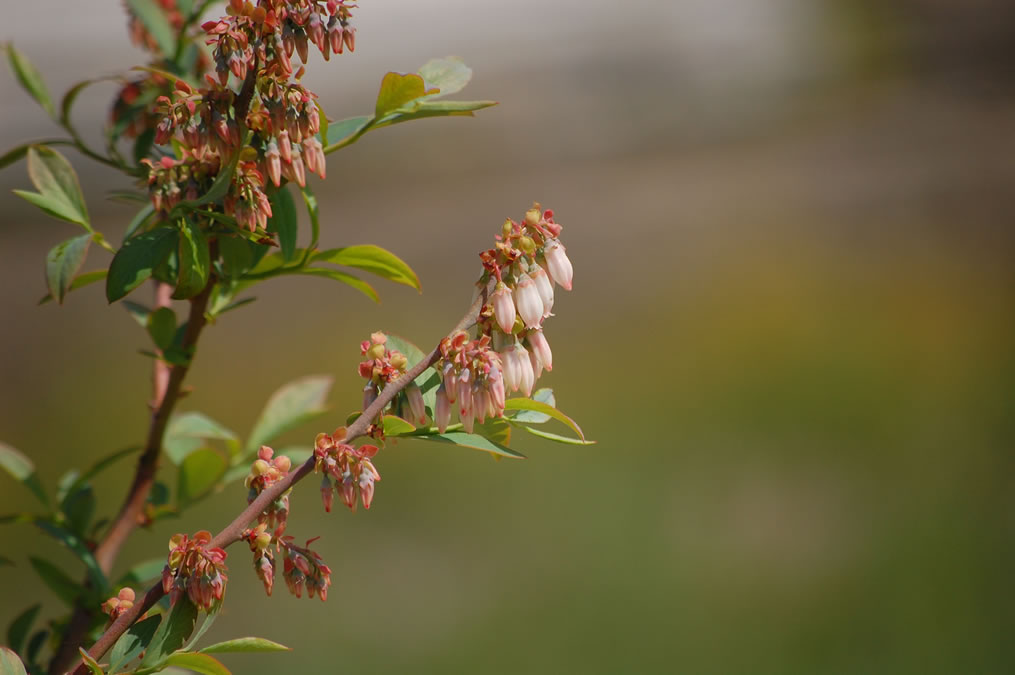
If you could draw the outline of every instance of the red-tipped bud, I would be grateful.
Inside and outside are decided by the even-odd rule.
[[[410,410],[413,417],[412,422],[418,425],[424,425],[426,422],[426,417],[425,406],[422,393],[419,387],[414,383],[410,383],[405,390],[406,395]]]
[[[436,394],[435,409],[434,414],[439,433],[445,433],[451,417],[451,404],[448,399],[447,390],[443,381],[439,386]]]
[[[548,343],[541,328],[528,332],[527,339],[532,350],[539,362],[541,368],[551,372],[552,368],[552,354]]]
[[[325,510],[330,513],[332,507],[334,495],[334,489],[331,480],[326,474],[322,480],[320,489],[322,500]]]

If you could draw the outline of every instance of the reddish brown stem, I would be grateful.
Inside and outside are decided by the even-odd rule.
[[[280,481],[267,488],[228,525],[212,538],[208,546],[225,548],[239,540],[243,531],[271,503],[314,470],[315,459],[312,455],[307,461]],[[371,420],[375,419],[395,396],[426,369],[440,358],[439,344],[425,357],[394,382],[385,387],[376,399],[346,430],[346,441],[350,442],[366,433]],[[128,610],[115,621],[87,652],[91,657],[99,661],[126,630],[157,602],[165,594],[160,581],[147,590],[144,599]],[[491,281],[485,286],[464,316],[448,334],[452,334],[470,327],[476,322],[479,312],[486,303],[495,281]],[[73,675],[88,675],[89,671],[80,660]]]
[[[150,423],[144,451],[139,460],[131,486],[116,518],[94,551],[94,556],[101,570],[108,576],[121,548],[133,530],[143,522],[145,505],[155,480],[162,443],[168,421],[180,395],[183,381],[189,369],[189,365],[169,365],[157,359],[153,371],[153,392]],[[95,608],[80,605],[75,607],[66,631],[50,663],[49,674],[61,673],[78,654],[78,648],[84,640],[95,615]],[[212,278],[201,292],[190,300],[190,311],[186,330],[182,340],[184,354],[192,355],[200,334],[206,322],[205,315],[214,282]],[[170,306],[172,287],[160,282],[156,288],[155,309]]]

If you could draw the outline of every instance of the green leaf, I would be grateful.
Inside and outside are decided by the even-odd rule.
[[[154,215],[154,206],[149,200],[135,215],[124,232],[123,239],[125,241],[131,238],[133,234],[147,222]]]
[[[94,589],[101,593],[106,591],[109,583],[94,557],[92,552],[80,537],[64,528],[43,519],[37,519],[34,524],[52,536],[69,548],[84,563]]]
[[[162,615],[154,615],[132,625],[117,641],[112,648],[109,658],[110,665],[109,672],[114,673],[131,661],[139,656],[152,640],[162,619]]]
[[[402,418],[394,415],[384,415],[382,419],[383,429],[384,435],[393,437],[412,432],[417,428],[414,425]]]
[[[231,279],[237,279],[254,265],[254,256],[253,251],[247,241],[238,237],[222,236],[218,238],[219,253],[222,260],[222,270],[225,276]]]
[[[303,267],[286,273],[304,276],[317,276],[335,280],[350,286],[361,292],[375,302],[379,303],[380,299],[375,289],[368,283],[355,276],[336,270],[324,268]]]
[[[179,651],[192,651],[194,646],[213,624],[217,618],[222,605],[220,604],[215,606],[206,614],[204,619],[201,624],[200,628],[195,632],[186,645]]]
[[[237,444],[239,440],[235,433],[216,421],[199,412],[193,411],[174,415],[170,421],[165,434],[164,443],[165,452],[174,463],[179,464],[186,458],[188,454],[203,444],[202,439],[207,440],[211,439],[224,441],[230,446]]]
[[[35,144],[31,143],[24,143],[9,150],[0,157],[0,169],[4,168],[20,160],[26,155],[29,148]]]
[[[390,252],[378,246],[367,244],[326,250],[313,255],[311,260],[326,262],[355,268],[370,272],[387,279],[421,290],[420,282],[415,272],[402,260]]]
[[[59,153],[47,146],[37,145],[30,148],[27,153],[29,177],[41,195],[54,204],[59,204],[58,210],[65,214],[56,216],[80,224],[90,231],[89,219],[85,202],[76,173],[69,162]]]
[[[463,431],[448,431],[443,434],[436,433],[416,436],[422,440],[455,445],[489,452],[495,455],[518,459],[523,459],[525,456],[505,446],[490,440],[478,434],[470,434]]]
[[[267,232],[274,232],[278,234],[279,243],[284,261],[288,262],[292,260],[295,254],[298,232],[298,218],[294,201],[290,191],[283,187],[274,193],[270,199],[272,210],[272,216],[267,220]]]
[[[96,461],[81,475],[70,489],[72,490],[78,487],[85,482],[91,479],[119,460],[141,450],[140,446],[132,446],[130,447],[118,450]]]
[[[246,445],[247,453],[253,453],[260,447],[287,430],[294,428],[326,412],[326,399],[334,380],[331,376],[314,375],[300,378],[285,385],[272,394],[256,423]]]
[[[319,207],[315,196],[309,187],[306,186],[300,190],[311,222],[312,232],[312,237],[310,245],[306,249],[307,253],[315,249],[319,241],[320,232],[319,213]]]
[[[154,37],[162,55],[169,58],[175,54],[175,44],[174,33],[166,15],[155,0],[127,0],[127,5],[135,16],[140,19],[146,29]]]
[[[520,424],[528,432],[536,436],[552,441],[565,444],[578,445],[593,445],[597,442],[582,439],[578,439],[571,437],[563,436]]]
[[[106,299],[111,303],[122,298],[146,280],[151,277],[156,267],[162,264],[175,250],[180,235],[175,228],[161,227],[127,240],[115,255],[111,263],[106,281]]]
[[[375,117],[380,118],[403,107],[407,104],[429,93],[437,93],[436,89],[427,91],[422,77],[415,74],[402,74],[390,72],[383,77],[375,108]]]
[[[410,368],[414,366],[427,356],[417,345],[399,335],[387,334],[387,348],[391,350],[397,350],[406,356]],[[432,416],[435,405],[436,389],[439,383],[439,377],[432,367],[423,371],[414,381],[423,393],[424,403]]]
[[[18,50],[14,47],[13,43],[7,43],[6,48],[11,69],[19,83],[32,98],[43,107],[52,118],[56,119],[56,113],[49,94],[40,74],[29,60]]]
[[[79,224],[77,213],[63,202],[59,200],[34,192],[24,190],[14,189],[12,193],[22,198],[31,204],[39,208],[49,215],[59,219]]]
[[[176,322],[177,318],[175,313],[170,307],[161,307],[155,311],[148,314],[146,323],[146,327],[149,334],[158,348],[162,350],[166,350],[172,345],[176,330]]]
[[[505,401],[505,410],[525,410],[539,412],[549,416],[563,423],[573,430],[581,440],[585,440],[584,435],[580,428],[572,419],[555,408],[545,403],[526,398],[513,398]]]
[[[458,57],[448,56],[450,57],[432,59],[419,69],[418,73],[424,80],[428,88],[437,87],[441,96],[456,93],[464,88],[472,78],[472,70]]]
[[[547,422],[552,419],[549,415],[539,412],[527,410],[518,410],[510,419],[513,421],[528,424],[541,424]],[[555,397],[551,388],[542,388],[535,391],[532,396],[532,399],[546,404],[555,408]]]
[[[14,619],[7,630],[7,644],[16,652],[20,652],[22,648],[33,623],[41,608],[41,604],[35,604],[25,610]]]
[[[135,565],[128,570],[117,582],[117,586],[121,587],[126,586],[139,586],[160,576],[166,563],[166,556],[157,557]]]
[[[159,626],[142,660],[142,666],[154,666],[162,663],[174,652],[181,647],[186,639],[193,631],[198,613],[198,609],[187,596],[183,594],[175,603]]]
[[[463,116],[472,117],[474,111],[498,105],[496,101],[485,100],[481,101],[439,101],[423,100],[417,104],[410,110],[399,111],[379,120],[373,128],[381,128],[413,120],[434,117]]]
[[[200,650],[200,652],[205,654],[218,653],[247,653],[268,652],[291,651],[291,648],[263,638],[251,637],[245,637],[225,641],[211,645]]]
[[[49,500],[37,476],[34,464],[22,453],[10,446],[0,442],[0,467],[31,490],[43,505],[49,506]]]
[[[63,601],[70,606],[74,606],[76,599],[84,592],[84,588],[60,569],[51,563],[38,557],[30,556],[29,560],[30,564],[46,585],[52,591]]]
[[[202,675],[231,675],[229,670],[219,661],[210,655],[198,652],[180,652],[170,655],[165,662],[168,665],[186,668]]]
[[[86,485],[76,489],[68,494],[61,502],[60,509],[65,516],[72,531],[82,536],[86,533],[96,508],[96,499],[93,489]]]
[[[178,480],[177,501],[180,509],[190,505],[211,491],[225,472],[227,465],[227,461],[221,454],[210,448],[203,448],[190,453],[180,465]]]
[[[79,652],[83,663],[93,675],[105,675],[104,671],[99,665],[95,659],[91,657],[83,647],[79,647]]]
[[[175,299],[184,299],[192,297],[201,292],[207,284],[209,278],[211,262],[209,244],[206,236],[199,226],[185,219],[181,228],[179,243],[179,275],[175,291],[172,296]]]
[[[327,135],[331,143],[325,145],[324,152],[327,154],[352,144],[369,130],[375,118],[369,115],[344,119],[336,122],[330,123],[327,128]]]
[[[8,647],[0,646],[0,674],[5,675],[27,675],[27,671],[17,653]]]
[[[70,284],[66,291],[72,291],[101,280],[105,279],[107,275],[107,270],[103,269],[84,273],[76,277]],[[47,294],[36,304],[43,305],[53,300],[52,294]]]

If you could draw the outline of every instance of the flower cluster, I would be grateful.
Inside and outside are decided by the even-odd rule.
[[[270,486],[285,478],[291,467],[291,459],[283,454],[275,458],[273,449],[267,446],[261,446],[258,452],[258,459],[252,463],[250,472],[244,481],[248,490],[247,503],[252,503],[260,493]],[[286,527],[289,510],[289,494],[286,492],[269,505],[258,517],[259,524],[263,524],[268,528],[272,528],[276,537],[283,533]]]
[[[316,593],[323,602],[327,599],[328,588],[331,584],[331,570],[316,552],[312,551],[309,547],[316,537],[307,541],[305,547],[300,547],[292,543],[294,538],[289,535],[278,541],[284,556],[284,577],[288,588],[297,598],[302,597],[302,592],[305,586],[308,597],[313,598]]]
[[[190,167],[189,173],[216,176],[237,155],[239,161],[222,208],[242,227],[254,231],[265,226],[271,211],[266,189],[280,186],[284,178],[305,187],[307,171],[325,178],[327,161],[318,135],[322,116],[314,94],[297,81],[303,74],[302,66],[294,72],[291,57],[295,51],[305,64],[310,42],[326,57],[355,47],[355,29],[349,25],[350,11],[344,0],[275,0],[230,0],[225,17],[202,25],[212,49],[215,74],[205,74],[205,86],[195,89],[179,79],[170,95],[158,97],[156,104],[160,119],[156,129],[155,144],[164,145],[174,138],[179,149],[176,160]],[[150,162],[149,184],[155,209],[170,210],[178,200],[156,197],[164,183],[158,163]],[[230,76],[238,81],[230,88]]]
[[[508,218],[494,247],[480,254],[486,272],[498,280],[490,302],[480,316],[481,332],[491,336],[502,361],[504,385],[510,391],[521,391],[528,397],[534,385],[543,370],[552,370],[552,353],[543,331],[543,322],[550,316],[554,305],[554,283],[570,291],[572,287],[573,267],[559,238],[562,226],[554,221],[552,210],[542,211],[539,204],[535,204],[520,223]]]
[[[369,340],[361,342],[361,355],[368,358],[359,364],[359,374],[368,380],[363,391],[363,409],[365,410],[372,404],[384,387],[404,375],[408,366],[407,356],[396,350],[389,350],[386,345],[388,336],[381,332],[372,333]],[[398,399],[392,402],[392,406],[405,418],[419,425],[426,424],[426,409],[420,388],[414,382],[408,384],[400,393]]]
[[[254,528],[245,530],[240,537],[247,542],[254,555],[253,564],[255,572],[264,585],[266,593],[269,597],[272,593],[274,578],[274,556],[271,547],[273,536],[267,529],[267,523],[260,523]]]
[[[457,404],[460,419],[466,431],[472,433],[476,419],[483,425],[487,417],[500,417],[503,413],[505,402],[505,385],[500,355],[492,349],[490,336],[484,334],[478,339],[470,341],[467,332],[461,331],[442,340],[439,347],[442,356],[437,365],[442,381],[437,390],[434,415],[438,430],[442,433],[446,430],[451,418],[451,406]]]
[[[375,483],[382,478],[371,461],[379,447],[371,445],[363,445],[357,448],[343,442],[345,438],[345,428],[340,428],[333,434],[320,433],[315,440],[315,472],[323,473],[321,488],[322,501],[326,511],[330,512],[335,492],[339,494],[345,505],[355,512],[357,500],[357,489],[364,508],[369,509],[374,495]]]
[[[116,596],[110,598],[103,603],[101,608],[103,612],[109,615],[110,621],[114,621],[124,612],[133,607],[135,598],[135,592],[130,587],[123,587]]]
[[[212,537],[208,531],[199,531],[191,538],[184,534],[176,534],[170,539],[169,546],[170,552],[167,564],[162,573],[163,590],[170,594],[170,602],[174,604],[185,593],[196,606],[207,611],[221,603],[227,581],[225,561],[227,553],[220,547],[207,548],[207,544],[211,541]]]

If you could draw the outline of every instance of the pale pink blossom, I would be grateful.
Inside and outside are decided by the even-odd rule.
[[[556,239],[549,240],[544,248],[544,253],[547,264],[547,269],[550,275],[555,282],[567,290],[571,290],[572,286],[573,270],[573,266],[566,254],[564,246]]]
[[[444,383],[442,383],[437,389],[434,415],[438,430],[441,434],[445,432],[450,421],[451,415],[451,406]]]
[[[511,292],[503,282],[499,282],[493,294],[493,305],[495,317],[499,326],[504,333],[510,334],[514,325],[516,316],[515,305]]]
[[[539,325],[543,317],[543,302],[535,283],[527,274],[522,273],[518,280],[514,290],[514,300],[520,315],[526,327],[535,327]]]
[[[554,302],[553,282],[550,279],[548,274],[542,267],[537,265],[534,270],[529,273],[535,284],[543,303],[543,316],[544,318],[550,315]]]
[[[541,368],[551,372],[552,369],[552,352],[541,328],[528,332],[527,339],[533,352],[539,361]]]

